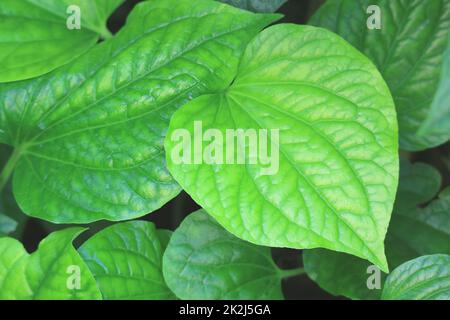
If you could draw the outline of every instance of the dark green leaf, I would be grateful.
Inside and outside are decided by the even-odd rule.
[[[400,145],[402,149],[411,150],[421,150],[442,144],[448,140],[448,126],[420,137],[416,134],[430,112],[433,99],[438,88],[444,57],[444,53],[449,38],[450,22],[450,0],[328,0],[311,19],[310,24],[326,28],[339,34],[369,57],[376,65],[388,83],[396,104],[400,129]],[[379,5],[381,16],[381,29],[368,29],[367,22],[372,13],[366,13],[369,5]],[[448,89],[443,97],[448,97]]]
[[[264,12],[268,13],[277,11],[287,0],[218,0],[220,1],[234,6],[239,8],[256,12]]]
[[[165,252],[163,263],[164,276],[170,289],[181,299],[282,299],[281,282],[283,275],[272,260],[270,248],[264,247],[259,247],[241,240],[226,231],[211,217],[203,209],[189,215],[174,233]]]

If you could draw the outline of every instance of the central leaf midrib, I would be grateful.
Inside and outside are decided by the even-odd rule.
[[[342,221],[353,234],[356,235],[363,245],[369,251],[372,256],[376,261],[380,261],[378,257],[375,253],[370,247],[366,245],[366,241],[358,234],[352,229],[345,219],[340,216],[337,211],[323,196],[314,186],[304,175],[304,174],[299,171],[290,157],[286,155],[281,147],[280,150],[291,164],[304,179],[310,186],[310,187],[322,200],[336,216],[341,221]],[[253,117],[230,95],[229,97],[234,100],[237,105],[251,118],[262,128],[259,124],[254,117]],[[250,97],[239,92],[239,93],[235,91],[232,93],[236,94],[241,95],[247,98],[253,99],[255,101],[259,103],[265,104],[253,97]],[[372,217],[369,213],[368,215],[374,223],[376,225],[377,225]],[[368,199],[366,196],[366,200],[368,204]],[[358,177],[357,180],[361,183]],[[322,238],[322,235],[317,235]],[[378,235],[378,230],[376,230],[376,231]],[[365,191],[364,187],[362,187],[364,190]]]

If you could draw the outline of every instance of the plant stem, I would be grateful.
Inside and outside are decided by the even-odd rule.
[[[11,156],[3,169],[0,174],[0,191],[1,193],[9,180],[10,177],[19,159],[20,159],[21,153],[20,149],[15,148]]]
[[[302,266],[301,268],[291,269],[285,270],[281,269],[280,272],[282,278],[287,278],[304,274],[305,272],[304,268]]]

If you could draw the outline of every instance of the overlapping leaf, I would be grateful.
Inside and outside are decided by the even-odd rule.
[[[220,1],[234,6],[240,8],[256,12],[274,12],[278,10],[283,4],[287,2],[287,0],[218,0]]]
[[[409,261],[395,269],[387,278],[383,292],[382,298],[388,300],[450,300],[450,255],[428,255]]]
[[[109,32],[106,26],[106,21],[110,14],[125,0],[1,0],[0,5],[0,82],[5,82],[25,79],[44,74],[72,60],[94,46],[100,37],[109,37]],[[80,29],[68,29],[67,20],[72,20],[79,13]],[[74,5],[78,11],[73,11]]]
[[[407,261],[424,255],[437,254],[450,254],[450,188],[442,192],[439,198],[423,208],[419,207],[435,197],[441,186],[441,178],[439,172],[431,166],[421,163],[410,164],[407,159],[402,159],[401,164],[399,189],[397,195],[394,212],[388,231],[386,243],[386,252],[390,268],[394,268]],[[307,274],[324,289],[333,294],[345,296],[354,299],[378,299],[381,295],[381,290],[367,288],[367,281],[371,273],[367,272],[371,264],[366,261],[344,254],[323,250],[309,250],[304,252],[303,259]],[[381,283],[384,283],[385,275],[381,274]]]
[[[224,93],[200,97],[184,106],[173,115],[165,144],[168,167],[173,176],[189,194],[230,232],[245,240],[258,244],[277,247],[308,248],[322,247],[349,253],[369,260],[387,270],[383,243],[390,217],[398,180],[397,129],[395,109],[388,89],[381,76],[369,60],[335,34],[315,27],[288,25],[277,25],[262,32],[247,48],[233,84]],[[211,152],[209,159],[195,163],[194,159],[203,157],[210,144],[220,144],[215,136],[205,140],[194,132],[194,123],[201,123],[203,132],[213,128],[218,136],[225,137],[227,129],[279,130],[279,145],[269,134],[267,152],[279,157],[279,165],[272,161],[274,172],[268,172],[269,165],[250,160],[250,143],[248,137],[239,143],[240,150],[245,150],[245,164],[237,164],[236,157],[226,164],[224,153],[237,150],[226,150],[228,142],[219,147],[219,152]],[[179,152],[184,142],[179,140],[178,128],[184,128],[192,139],[199,139],[183,152]],[[185,159],[185,154],[191,155],[191,159]],[[175,160],[180,154],[182,161]]]
[[[140,216],[158,208],[179,193],[179,186],[174,182],[165,168],[163,152],[163,141],[170,117],[177,108],[200,94],[223,89],[232,80],[245,45],[263,27],[278,17],[274,15],[255,15],[214,1],[197,0],[195,6],[188,0],[146,1],[136,6],[130,15],[126,25],[114,38],[100,44],[72,63],[45,76],[29,81],[4,85],[0,89],[0,142],[13,145],[16,149],[11,161],[13,165],[17,162],[13,183],[15,196],[21,208],[29,215],[60,223],[90,222],[102,219],[121,220]]]
[[[310,24],[326,28],[339,34],[369,57],[376,65],[386,80],[393,94],[398,114],[400,130],[400,147],[407,150],[421,150],[441,144],[448,140],[448,127],[432,131],[426,135],[418,136],[418,130],[429,114],[434,96],[438,88],[445,51],[449,37],[450,23],[450,0],[410,0],[406,1],[376,0],[328,0],[311,19]],[[367,23],[371,15],[376,14],[376,11],[367,11],[369,6],[378,5],[381,22],[381,29],[368,29]],[[448,97],[448,88],[443,93],[443,98]]]
[[[88,268],[72,245],[72,240],[83,230],[79,228],[70,228],[52,234],[42,241],[37,251],[29,255],[20,242],[11,238],[0,238],[0,299],[18,299],[22,300],[43,299],[100,299],[101,295],[94,279]]]
[[[114,225],[101,231],[85,242],[78,250],[95,278],[104,299],[108,300],[121,299],[171,299],[173,295],[164,282],[162,271],[162,257],[169,235],[166,231],[157,231],[152,223],[141,221],[134,221]]]
[[[165,279],[171,290],[181,299],[282,299],[281,283],[282,273],[276,266],[271,257],[270,248],[256,246],[241,240],[226,231],[211,217],[205,211],[201,210],[189,215],[174,233],[164,255],[163,266]]]

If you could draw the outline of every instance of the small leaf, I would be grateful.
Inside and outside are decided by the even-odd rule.
[[[174,113],[165,143],[167,164],[172,175],[192,197],[200,205],[231,233],[249,242],[273,247],[312,248],[321,247],[349,253],[369,260],[387,271],[383,244],[394,200],[398,176],[397,125],[394,105],[386,85],[378,72],[369,60],[339,37],[326,30],[308,26],[288,25],[276,25],[265,30],[251,42],[245,53],[238,73],[232,85],[224,92],[195,99]],[[192,143],[185,153],[201,159],[211,143],[193,131],[196,123],[201,123],[203,132],[209,129],[216,129],[225,140],[227,130],[250,129],[260,134],[279,130],[279,143],[269,135],[266,141],[272,145],[264,149],[273,156],[270,167],[250,158],[249,149],[258,145],[245,139],[238,148],[245,151],[245,164],[239,164],[236,160],[225,163],[226,153],[237,150],[227,147],[235,143],[224,142],[218,153],[222,152],[222,159],[211,161],[175,160],[180,143],[173,134],[179,127],[187,130],[189,137],[199,142]]]
[[[132,221],[111,226],[101,231],[85,242],[79,249],[80,254],[83,258],[94,276],[105,300],[130,299],[134,300],[143,299],[167,299],[174,297],[165,284],[162,273],[162,257],[164,248],[159,239],[161,233],[157,232],[153,223],[141,221]]]
[[[84,229],[78,228],[70,228],[62,231],[54,232],[41,242],[37,251],[29,255],[25,250],[20,242],[11,238],[0,238],[0,299],[38,300],[47,299],[56,300],[79,299],[101,299],[101,295],[93,277],[86,265],[72,245],[73,239]],[[71,277],[79,276],[78,280],[74,278],[72,283]],[[79,287],[76,285],[79,280]]]
[[[313,250],[307,250],[303,252],[303,257],[304,267],[308,277],[319,285],[323,289],[336,296],[344,296],[356,300],[363,299],[368,299],[372,300],[381,298],[381,286],[384,282],[386,275],[379,270],[372,269],[369,262],[347,254],[321,249],[315,249]],[[377,277],[380,276],[379,282],[380,286],[379,288],[367,286],[371,276]]]
[[[189,214],[174,233],[165,252],[163,263],[164,276],[170,289],[181,299],[283,299],[281,288],[281,273],[272,260],[270,248],[264,247],[259,247],[241,240],[226,231],[211,217],[202,210]]]
[[[418,136],[418,131],[430,112],[433,98],[438,88],[441,71],[444,60],[444,52],[448,44],[450,25],[450,0],[418,0],[402,1],[380,0],[330,0],[325,3],[315,14],[311,19],[310,24],[328,29],[339,34],[371,59],[379,69],[390,88],[396,104],[400,130],[400,145],[402,149],[414,151],[426,149],[442,144],[448,140],[448,127],[441,127],[443,131],[430,132],[428,135]],[[367,24],[370,17],[376,13],[367,13],[368,7],[376,4],[380,9],[381,29],[368,29]]]
[[[405,263],[394,270],[387,278],[383,292],[382,298],[385,300],[450,300],[450,255],[429,255],[423,256]]]
[[[283,4],[287,2],[287,0],[218,0],[220,1],[234,6],[243,9],[255,12],[263,12],[268,13],[277,11]]]
[[[449,37],[448,44],[443,59],[443,65],[440,82],[429,113],[427,118],[420,130],[419,134],[426,135],[437,135],[447,137],[446,140],[450,140],[450,68],[450,35]]]
[[[26,79],[44,74],[66,63],[79,56],[95,45],[101,36],[108,36],[109,32],[106,27],[106,21],[110,14],[125,0],[26,0],[1,0],[0,5],[0,18],[2,22],[0,26],[0,82],[5,82]],[[67,23],[79,14],[72,11],[73,5],[79,8],[80,29],[69,29]]]
[[[194,97],[224,88],[232,79],[245,46],[265,25],[277,19],[279,15],[257,15],[208,0],[197,0],[194,7],[191,0],[145,1],[137,5],[128,18],[127,25],[113,38],[97,46],[70,64],[47,75],[33,80],[3,85],[0,89],[0,129],[0,140],[15,147],[17,164],[13,179],[14,195],[22,210],[29,215],[57,223],[87,223],[103,219],[115,221],[138,217],[157,209],[178,194],[180,189],[165,168],[163,143],[170,117],[175,110]]]

